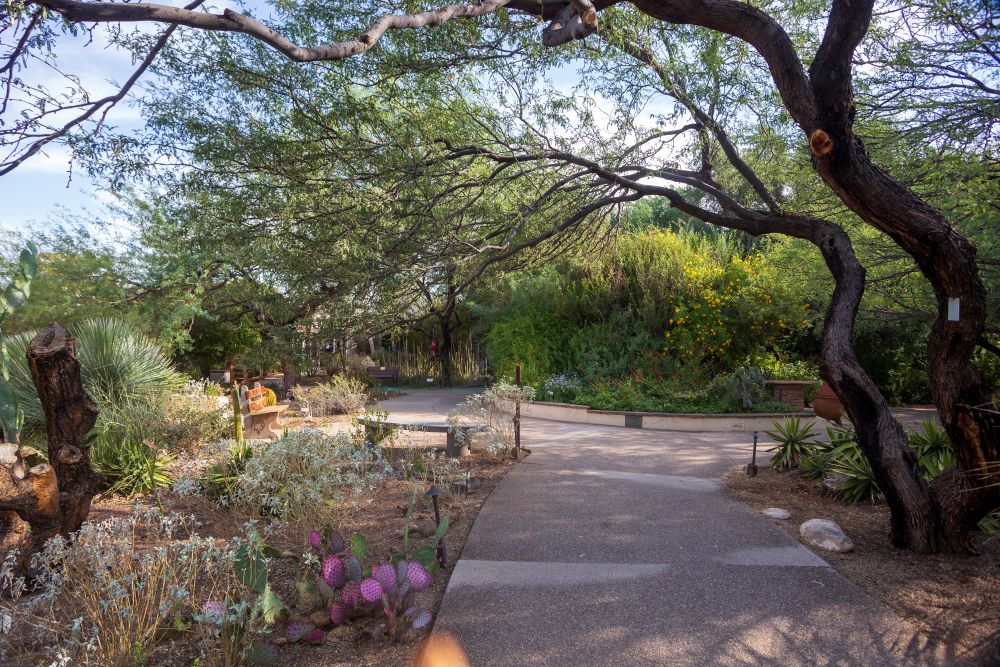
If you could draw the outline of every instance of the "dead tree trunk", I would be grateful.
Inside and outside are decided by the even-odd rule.
[[[0,546],[19,549],[21,569],[27,573],[31,555],[42,549],[47,540],[58,534],[65,535],[78,529],[88,515],[92,499],[101,489],[103,478],[90,468],[89,449],[83,440],[96,422],[98,409],[83,387],[73,339],[61,325],[53,324],[38,334],[29,344],[27,352],[28,363],[44,411],[49,462],[24,470],[18,463],[0,472],[0,511],[7,520],[0,528]]]

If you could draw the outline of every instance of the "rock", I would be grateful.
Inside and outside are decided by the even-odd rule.
[[[762,511],[763,514],[773,519],[784,520],[788,519],[792,516],[789,511],[781,508],[771,507]]]
[[[854,550],[854,544],[844,532],[839,525],[832,521],[823,519],[810,519],[800,525],[799,531],[802,538],[812,546],[836,553],[845,553]]]
[[[825,477],[823,481],[823,486],[828,490],[834,492],[839,492],[843,484],[849,479],[847,475],[838,473]]]

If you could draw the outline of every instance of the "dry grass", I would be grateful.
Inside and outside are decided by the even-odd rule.
[[[946,554],[925,556],[895,549],[888,542],[888,508],[884,505],[848,505],[824,492],[818,483],[790,473],[782,473],[762,468],[757,478],[748,478],[740,468],[735,468],[722,478],[734,495],[756,508],[783,507],[792,513],[792,519],[778,524],[798,540],[798,526],[809,518],[826,518],[837,522],[856,544],[855,551],[845,554],[821,554],[836,570],[885,604],[916,627],[955,648],[958,655],[966,656],[975,663],[1000,664],[1000,538],[977,535],[974,541],[981,554],[977,556]]]

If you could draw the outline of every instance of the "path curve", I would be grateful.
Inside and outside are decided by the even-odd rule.
[[[509,473],[482,507],[451,578],[433,630],[457,637],[474,667],[657,665],[950,665],[947,656],[927,645],[908,625],[761,514],[727,494],[718,481],[723,472],[750,459],[750,435],[653,431],[524,419],[523,441],[533,454]],[[440,417],[465,395],[461,390],[425,390],[383,403],[395,416]]]

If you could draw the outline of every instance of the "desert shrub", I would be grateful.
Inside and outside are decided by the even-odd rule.
[[[754,377],[752,372],[738,370],[731,373],[719,373],[710,365],[692,361],[665,360],[663,373],[655,368],[652,372],[635,371],[627,377],[596,379],[576,393],[573,403],[589,405],[597,409],[679,413],[787,412],[793,410],[789,406],[775,402]]]
[[[146,493],[169,486],[172,482],[168,467],[173,461],[173,457],[150,442],[136,439],[113,429],[102,431],[93,431],[89,437],[91,442],[90,461],[95,470],[105,476],[109,485],[105,493],[129,496]]]
[[[767,451],[775,452],[771,459],[771,465],[777,468],[787,470],[798,465],[801,460],[808,456],[816,450],[816,435],[808,424],[803,424],[799,417],[787,417],[782,420],[773,422],[774,431],[765,431],[766,435],[778,443]]]
[[[832,470],[832,457],[830,452],[817,449],[815,449],[802,458],[799,464],[799,474],[808,479],[819,480],[823,480],[831,474]]]
[[[567,403],[572,402],[583,387],[579,377],[573,374],[560,374],[551,375],[542,385],[541,390],[536,393],[545,401],[562,402]]]
[[[329,435],[314,428],[293,431],[273,442],[253,443],[253,453],[236,479],[233,492],[229,497],[231,503],[250,513],[288,518],[320,511],[325,507],[353,500],[360,493],[371,488],[391,470],[376,448],[369,448],[362,441],[345,434]]]
[[[335,414],[348,414],[360,411],[365,406],[368,396],[364,383],[356,378],[346,375],[333,375],[328,382],[309,387],[303,386],[297,386],[292,389],[292,393],[296,401],[304,405],[311,416],[317,416]]]
[[[228,504],[230,498],[237,488],[240,475],[245,471],[247,464],[253,455],[253,448],[247,440],[240,441],[230,440],[220,447],[222,453],[216,456],[214,461],[200,481],[200,487],[205,496],[222,504]]]
[[[70,328],[70,333],[74,337],[84,387],[97,404],[100,411],[98,426],[102,428],[113,427],[140,439],[154,437],[161,410],[162,400],[167,393],[183,386],[182,378],[173,368],[168,358],[156,343],[142,335],[136,327],[126,320],[108,319],[84,320]],[[11,381],[29,429],[44,433],[44,415],[27,365],[26,350],[34,333],[23,333],[6,340],[11,362]]]
[[[190,450],[203,443],[218,440],[224,437],[231,427],[232,407],[229,399],[214,385],[205,381],[192,380],[187,382],[181,390],[167,395],[162,403],[158,422],[155,427],[157,440],[172,449],[181,449]]]
[[[524,404],[535,398],[535,388],[528,386],[518,386],[512,383],[509,378],[503,378],[484,392],[472,395],[455,407],[448,417],[448,423],[452,425],[464,424],[473,426],[470,435],[481,435],[486,438],[487,450],[493,455],[499,458],[506,457],[513,447],[515,434],[513,421],[516,400],[520,399]]]
[[[17,655],[37,657],[37,664],[125,667],[146,664],[148,653],[163,630],[182,623],[206,600],[232,588],[232,550],[217,545],[215,539],[196,536],[190,523],[178,515],[165,515],[155,510],[141,511],[137,508],[131,517],[110,519],[99,523],[86,523],[70,537],[54,536],[32,560],[36,575],[30,583],[15,574],[16,553],[7,554],[0,576],[7,595],[0,603],[7,632],[0,633],[0,658],[10,659]]]

